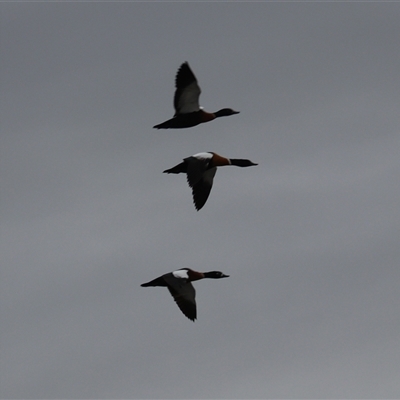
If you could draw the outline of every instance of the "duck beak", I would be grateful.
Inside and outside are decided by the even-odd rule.
[[[222,278],[229,277],[229,275],[224,274],[220,277]]]
[[[232,114],[238,114],[241,112],[237,111],[232,110]]]

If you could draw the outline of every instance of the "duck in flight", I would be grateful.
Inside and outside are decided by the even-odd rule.
[[[188,62],[184,62],[180,67],[177,73],[175,82],[176,90],[174,96],[174,102],[175,114],[173,118],[152,127],[157,129],[182,128],[189,128],[215,119],[215,118],[237,114],[240,113],[229,108],[225,108],[213,113],[209,113],[202,110],[199,104],[199,98],[201,91],[196,78],[189,66]]]
[[[195,290],[191,282],[205,278],[218,279],[229,277],[229,275],[226,275],[219,271],[203,272],[198,272],[188,268],[184,268],[163,275],[149,282],[141,284],[142,287],[156,286],[167,287],[181,311],[188,318],[194,322],[197,317],[197,314],[195,298]]]
[[[233,165],[241,167],[246,167],[258,165],[247,159],[229,159],[212,152],[202,152],[183,159],[183,162],[170,169],[163,171],[165,173],[172,173],[177,174],[182,173],[186,173],[189,186],[192,188],[192,192],[194,205],[197,211],[203,207],[209,196],[213,183],[213,179],[216,173],[217,167],[228,165]]]

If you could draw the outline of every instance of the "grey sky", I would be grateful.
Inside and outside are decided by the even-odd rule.
[[[400,3],[77,3],[1,3],[1,353],[0,398],[399,398],[400,392],[399,288],[400,284],[400,156]],[[201,104],[209,112],[228,106],[242,113],[185,130],[156,131],[151,127],[173,116],[174,75],[182,62],[188,60],[202,87]],[[248,158],[260,165],[250,168],[223,167],[217,172],[210,198],[203,209],[196,213],[185,177],[161,173],[186,157],[202,151],[214,151],[231,158]],[[198,318],[195,324],[184,318],[165,288],[140,288],[140,284],[182,266],[202,271],[218,269],[231,276],[228,280],[196,282]]]

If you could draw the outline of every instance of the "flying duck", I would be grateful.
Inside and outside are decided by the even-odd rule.
[[[213,113],[204,112],[199,105],[199,98],[201,91],[196,78],[189,66],[188,62],[184,62],[180,67],[177,73],[175,83],[176,89],[174,97],[174,102],[175,114],[173,118],[154,126],[153,128],[161,129],[178,128],[186,128],[195,126],[201,123],[207,122],[219,117],[232,115],[240,113],[229,108],[225,108]]]
[[[198,272],[188,268],[184,268],[163,275],[149,282],[141,284],[142,287],[157,286],[167,287],[181,311],[188,318],[194,322],[197,316],[195,297],[195,290],[191,282],[194,281],[206,278],[217,279],[228,277],[230,275],[226,275],[219,271],[204,272]]]
[[[245,167],[259,165],[247,159],[229,159],[212,152],[202,152],[183,159],[183,162],[170,169],[163,171],[165,173],[172,173],[177,174],[182,173],[186,173],[189,186],[192,188],[192,192],[194,205],[197,211],[203,207],[209,196],[213,183],[213,179],[216,173],[217,167],[228,165],[233,165],[241,167]]]

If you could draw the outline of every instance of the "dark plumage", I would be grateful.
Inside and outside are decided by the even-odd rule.
[[[162,171],[165,173],[172,173],[176,174],[183,173],[187,173],[187,180],[189,185],[192,189],[193,200],[196,210],[200,210],[206,202],[209,196],[213,184],[213,180],[218,166],[231,165],[242,167],[254,166],[258,164],[246,159],[229,159],[212,152],[206,152],[204,153],[199,153],[190,157],[185,158],[182,163],[179,164],[172,168]]]
[[[189,66],[188,62],[184,62],[179,68],[176,76],[175,83],[176,88],[174,96],[174,102],[175,114],[173,118],[154,126],[157,129],[166,129],[173,128],[175,129],[193,127],[201,123],[207,122],[219,117],[232,115],[240,113],[229,108],[225,108],[214,113],[209,113],[202,110],[199,104],[199,98],[201,91],[196,78]]]
[[[141,286],[144,287],[156,286],[167,287],[174,299],[180,309],[186,317],[193,321],[197,318],[196,304],[195,299],[195,290],[191,282],[205,278],[216,279],[230,277],[219,271],[204,272],[204,273],[195,271],[188,268],[185,268],[165,274],[151,281],[142,284]]]

